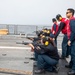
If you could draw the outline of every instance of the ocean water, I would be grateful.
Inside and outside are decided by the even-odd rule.
[[[0,29],[6,29],[6,27],[9,31],[9,34],[21,34],[19,33],[27,34],[31,34],[36,32],[34,31],[43,30],[41,29],[45,28],[51,29],[51,26],[47,25],[38,25],[40,26],[34,25],[0,25]]]

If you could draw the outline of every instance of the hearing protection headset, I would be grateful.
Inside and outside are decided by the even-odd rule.
[[[62,17],[59,13],[56,17],[56,19],[61,21],[62,19]]]
[[[49,44],[49,37],[44,37],[43,40],[45,46],[48,46]]]
[[[47,40],[45,43],[45,46],[48,46],[49,44],[49,42]]]
[[[46,33],[48,31],[44,29],[43,32]]]
[[[50,32],[50,30],[47,30],[47,34],[51,33]]]
[[[45,35],[42,35],[42,38],[45,38]]]
[[[62,17],[59,17],[60,22],[62,19]]]

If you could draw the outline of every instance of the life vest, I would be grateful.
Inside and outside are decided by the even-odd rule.
[[[70,39],[71,31],[70,26],[70,22],[71,20],[75,20],[75,17],[73,17],[68,21],[67,28],[67,33],[68,39]]]
[[[57,33],[58,29],[58,24],[55,22],[52,27],[52,32],[51,30],[52,34],[56,35],[55,34]],[[54,29],[54,25],[56,25],[56,32]]]
[[[62,28],[62,33],[65,34],[67,34],[67,29],[68,19],[64,18],[62,18],[61,22],[65,23],[65,25],[63,29]]]

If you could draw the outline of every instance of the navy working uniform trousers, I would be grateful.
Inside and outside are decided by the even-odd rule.
[[[67,57],[70,53],[70,48],[67,43],[68,41],[67,33],[66,35],[65,33],[63,38],[62,45],[62,57]]]
[[[71,59],[70,66],[71,66],[73,71],[75,72],[75,19],[70,20],[70,24],[69,22],[70,26],[71,32],[70,38],[71,44],[71,51],[70,49],[71,55]]]
[[[58,60],[53,59],[46,55],[38,55],[38,58],[37,65],[39,69],[44,69],[51,72],[51,70],[52,72],[54,68],[58,62]]]
[[[70,66],[71,66],[73,71],[75,71],[75,40],[74,40],[71,46],[71,59]]]

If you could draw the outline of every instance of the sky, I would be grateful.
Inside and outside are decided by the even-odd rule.
[[[67,17],[65,15],[67,8],[74,8],[75,10],[75,0],[0,0],[0,24],[12,24],[27,25],[48,25],[52,24],[52,18],[54,18],[57,14],[61,14],[63,17]]]

